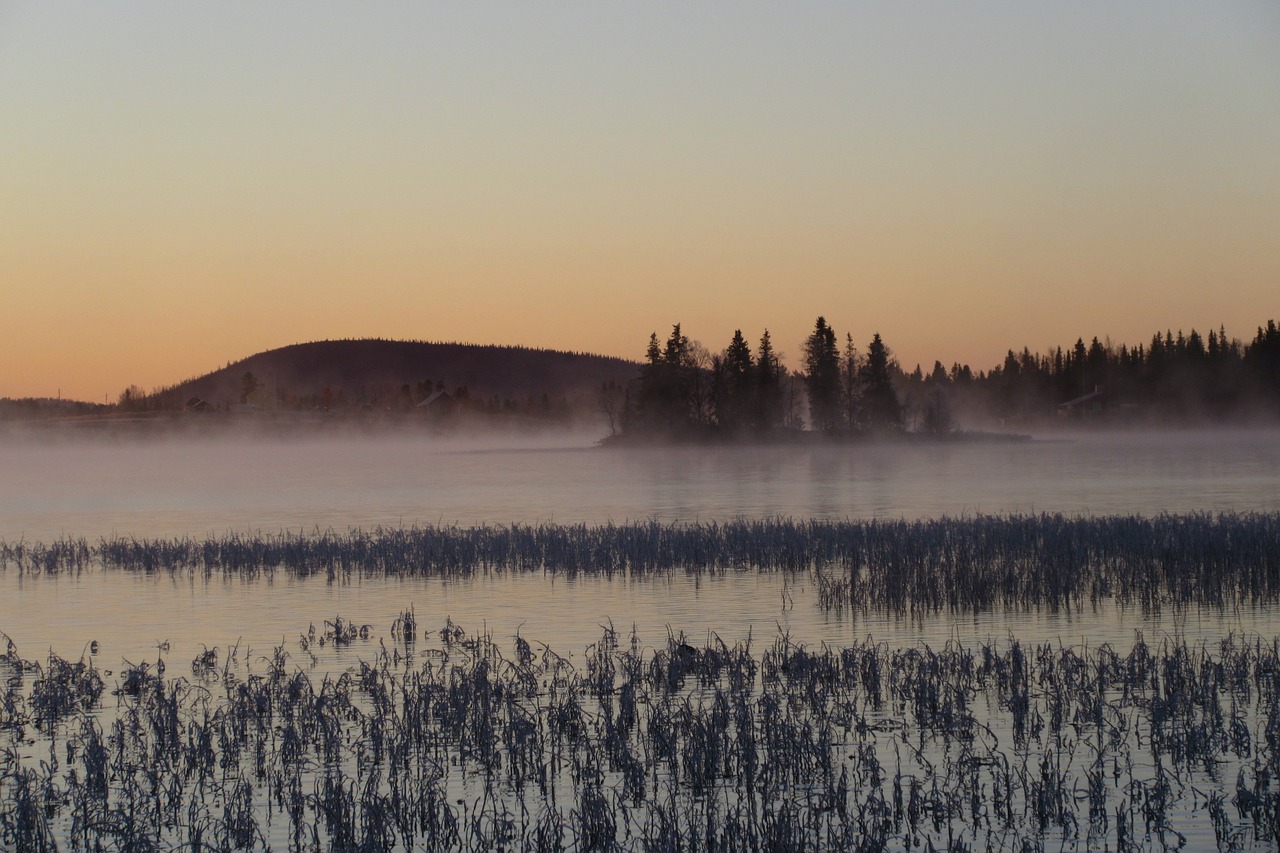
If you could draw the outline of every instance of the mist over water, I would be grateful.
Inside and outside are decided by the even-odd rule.
[[[424,434],[111,437],[0,441],[0,537],[10,542],[109,537],[165,538],[441,524],[588,523],[650,519],[677,522],[776,517],[841,519],[904,518],[1041,512],[1086,515],[1280,511],[1280,430],[1074,434],[1023,442],[779,446],[598,448],[595,433],[431,437]],[[1124,655],[1140,633],[1148,643],[1174,637],[1212,649],[1227,635],[1273,638],[1279,623],[1273,606],[1190,606],[1153,612],[1107,600],[1072,611],[1027,605],[968,612],[937,610],[913,617],[821,607],[813,573],[732,569],[714,573],[673,571],[644,576],[555,575],[539,571],[482,571],[466,577],[263,574],[255,577],[179,571],[150,574],[96,566],[80,572],[0,571],[0,628],[29,660],[52,652],[76,661],[97,641],[96,662],[111,689],[130,665],[163,658],[176,678],[209,646],[261,666],[279,645],[293,668],[316,663],[316,679],[374,659],[398,614],[412,607],[428,648],[446,622],[491,635],[500,648],[513,649],[517,635],[539,648],[545,644],[577,666],[608,624],[625,638],[633,628],[647,650],[664,646],[669,632],[696,644],[749,639],[758,654],[782,632],[798,643],[844,649],[869,637],[891,649],[958,644],[968,650],[1019,642],[1096,649],[1106,643]],[[298,639],[336,617],[371,628],[369,639],[306,652]],[[1213,829],[1199,813],[1180,817],[1194,847],[1211,843]]]
[[[908,445],[597,448],[588,433],[436,439],[410,435],[287,438],[279,437],[0,443],[0,539],[44,542],[64,536],[201,536],[234,532],[391,527],[428,524],[593,523],[645,519],[684,521],[745,517],[916,518],[983,513],[1154,514],[1163,512],[1280,511],[1280,430],[1088,434],[1026,442]]]
[[[1280,431],[1078,434],[1029,442],[969,444],[606,449],[593,447],[594,433],[430,438],[419,435],[112,440],[0,443],[0,538],[48,542],[59,537],[169,537],[427,524],[596,523],[631,520],[704,521],[742,517],[897,518],[1040,512],[1086,515],[1280,510]],[[1072,617],[1006,613],[919,623],[825,615],[815,604],[813,590],[753,572],[710,578],[556,581],[541,575],[326,584],[322,579],[234,581],[137,577],[101,571],[78,577],[0,577],[0,628],[31,650],[51,647],[74,657],[88,640],[99,639],[114,655],[135,659],[166,638],[184,655],[202,643],[277,644],[338,613],[385,630],[401,609],[413,604],[424,627],[438,628],[448,616],[468,627],[586,646],[609,618],[623,630],[635,623],[646,642],[662,642],[667,626],[701,637],[711,629],[729,638],[771,634],[781,625],[807,641],[838,642],[871,633],[905,641],[998,638],[1012,630],[1074,643],[1087,636],[1118,641],[1140,628],[1220,636],[1230,630],[1269,630],[1271,613],[1186,615],[1181,623],[1110,612]]]

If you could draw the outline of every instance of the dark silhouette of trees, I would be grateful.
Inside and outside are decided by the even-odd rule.
[[[241,378],[240,395],[240,403],[247,403],[252,395],[261,387],[259,382],[251,371],[246,371]]]
[[[606,416],[609,426],[611,436],[618,435],[622,417],[626,403],[626,391],[620,384],[612,380],[607,380],[601,384],[598,401],[601,410]]]
[[[775,350],[769,332],[765,329],[754,356],[741,330],[736,330],[726,349],[713,357],[704,355],[697,343],[689,341],[677,323],[664,345],[654,332],[650,337],[641,374],[627,394],[623,434],[659,436],[719,435],[728,438],[771,435],[783,430],[803,429],[797,403],[803,386],[808,400],[811,431],[828,433],[891,432],[903,429],[903,413],[895,387],[895,374],[900,372],[884,342],[877,333],[864,360],[848,334],[842,354],[833,328],[820,316],[804,345],[805,372],[789,372]],[[929,422],[937,432],[951,428],[950,408],[941,397]],[[948,379],[940,364],[936,366],[942,382]]]
[[[783,427],[786,422],[786,403],[783,386],[786,370],[773,347],[769,331],[765,329],[758,345],[755,363],[756,389],[754,403],[755,409],[751,424],[754,432],[766,434],[771,433]]]
[[[1137,345],[1114,344],[1105,337],[1078,338],[1073,345],[1037,353],[1009,348],[1002,362],[983,372],[957,362],[945,369],[906,374],[887,356],[887,367],[878,366],[870,351],[858,352],[848,334],[839,353],[835,332],[821,317],[804,345],[803,373],[786,368],[766,329],[753,354],[740,332],[717,358],[676,330],[666,341],[653,334],[644,364],[593,355],[522,348],[367,339],[298,344],[258,354],[198,377],[148,392],[132,385],[115,405],[127,411],[179,411],[194,397],[220,408],[262,396],[260,376],[271,376],[272,397],[287,409],[358,412],[413,409],[436,390],[469,388],[471,410],[545,416],[544,394],[552,411],[588,411],[604,422],[600,389],[610,383],[623,395],[610,430],[765,435],[804,427],[803,402],[808,397],[810,422],[816,430],[858,433],[886,429],[940,429],[949,420],[980,428],[992,423],[1011,428],[1072,421],[1076,416],[1110,424],[1207,423],[1280,417],[1280,328],[1270,319],[1244,342],[1220,326],[1206,333],[1164,330]],[[1065,404],[1096,393],[1101,404],[1085,410]]]
[[[122,409],[126,411],[141,411],[147,409],[148,396],[143,388],[135,384],[131,384],[118,397],[117,405]]]
[[[740,330],[735,330],[732,340],[722,355],[712,359],[712,414],[716,426],[725,434],[742,434],[752,430],[752,420],[756,407],[755,399],[759,391],[755,362],[750,348]]]
[[[841,361],[841,397],[843,405],[844,428],[853,431],[861,429],[863,425],[862,401],[863,397],[861,372],[862,360],[858,353],[851,334],[847,332],[844,351]]]
[[[768,435],[797,426],[791,415],[794,405],[793,379],[774,348],[769,332],[765,329],[754,355],[741,330],[737,330],[725,350],[713,356],[695,341],[688,340],[677,323],[664,345],[655,333],[651,335],[639,378],[626,391],[622,435],[657,437],[685,437],[717,435],[731,439]]]
[[[701,376],[697,349],[682,332],[680,324],[675,324],[665,345],[660,345],[656,332],[651,334],[646,353],[646,363],[642,366],[632,409],[628,409],[625,430],[655,434],[680,435],[696,432],[705,426],[702,395],[704,382]]]
[[[925,393],[925,400],[921,428],[923,432],[936,435],[950,433],[955,429],[955,425],[951,405],[948,373],[940,361],[936,361],[933,369],[929,375],[922,380]]]
[[[874,432],[902,431],[904,425],[902,409],[892,383],[891,369],[893,365],[891,353],[877,331],[868,347],[867,356],[862,370],[864,407],[866,414],[867,430]]]
[[[1243,361],[1262,397],[1267,398],[1273,411],[1280,411],[1280,331],[1275,320],[1269,320],[1264,327],[1259,327],[1253,341],[1244,352]]]
[[[796,406],[805,377],[789,372],[775,349],[769,332],[764,330],[754,355],[741,330],[737,330],[725,351],[713,356],[695,341],[688,340],[677,323],[664,345],[655,333],[651,334],[640,376],[628,389],[621,434],[646,437],[703,437],[746,438],[774,435],[780,431],[802,429]]]
[[[1111,424],[1151,424],[1220,422],[1234,418],[1254,419],[1280,415],[1280,364],[1275,354],[1280,348],[1280,332],[1272,320],[1247,344],[1230,337],[1222,326],[1203,335],[1193,328],[1189,333],[1166,331],[1155,333],[1147,344],[1129,346],[1094,337],[1087,343],[1080,337],[1070,349],[1055,348],[1046,354],[1009,350],[1003,362],[986,373],[973,373],[967,366],[953,365],[945,384],[952,403],[959,400],[970,415],[1011,426],[1050,422],[1065,423],[1076,418]]]
[[[837,345],[835,332],[827,323],[824,317],[818,316],[814,329],[804,344],[804,374],[809,403],[810,425],[812,429],[830,433],[842,426],[840,351]]]
[[[940,435],[952,432],[957,428],[953,413],[952,394],[958,392],[949,372],[940,361],[935,361],[933,369],[926,375],[918,364],[910,375],[892,369],[894,387],[898,397],[905,427],[911,431],[933,435]],[[960,371],[953,366],[959,376]]]

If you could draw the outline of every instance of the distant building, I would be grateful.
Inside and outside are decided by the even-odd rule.
[[[434,414],[452,413],[457,411],[461,404],[453,397],[445,391],[441,390],[435,392],[416,405],[417,409]]]
[[[211,411],[215,408],[211,403],[197,396],[193,396],[184,403],[184,410],[195,412],[206,412]]]
[[[273,410],[277,408],[277,396],[274,387],[269,388],[264,385],[260,385],[247,395],[245,402],[256,409],[263,410]]]
[[[1096,386],[1093,391],[1058,405],[1057,411],[1059,416],[1068,417],[1091,418],[1102,414],[1105,409],[1105,391]]]

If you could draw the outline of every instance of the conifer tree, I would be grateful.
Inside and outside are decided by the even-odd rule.
[[[813,430],[831,431],[838,427],[841,421],[840,400],[840,355],[834,330],[827,324],[824,317],[818,316],[814,330],[804,343],[805,382],[809,399],[810,425]]]
[[[767,433],[782,427],[785,416],[782,382],[784,370],[779,357],[774,350],[769,331],[765,328],[759,343],[754,372],[756,377],[755,400],[755,414],[753,428],[758,432]]]
[[[861,429],[863,419],[861,410],[862,398],[862,384],[860,372],[862,360],[857,351],[851,333],[847,333],[844,351],[841,361],[841,395],[844,406],[844,426],[851,431]]]
[[[733,338],[722,356],[713,361],[713,404],[717,425],[726,432],[740,432],[750,428],[749,422],[753,411],[756,388],[754,362],[751,351],[740,330],[736,330]]]
[[[671,334],[664,345],[660,345],[656,333],[651,334],[646,353],[646,363],[641,370],[638,392],[635,397],[635,408],[628,421],[628,428],[649,432],[680,433],[701,424],[696,401],[699,379],[693,344],[682,332],[680,324],[675,324]]]
[[[863,366],[863,389],[868,429],[875,432],[900,431],[903,427],[902,409],[892,385],[891,367],[891,353],[879,334],[875,333],[868,349],[866,360]]]

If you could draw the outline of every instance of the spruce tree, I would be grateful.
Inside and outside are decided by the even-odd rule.
[[[685,431],[696,422],[692,402],[696,372],[689,339],[682,334],[680,324],[676,324],[664,346],[660,346],[656,333],[651,334],[646,353],[646,364],[642,367],[634,414],[630,419],[630,424],[644,431],[671,434]]]
[[[716,420],[721,429],[727,432],[740,432],[749,428],[755,394],[755,366],[751,351],[740,330],[736,330],[732,339],[723,356],[714,362],[714,387],[713,398]]]
[[[891,363],[891,353],[879,334],[875,333],[868,349],[866,360],[863,366],[863,389],[868,429],[874,432],[900,431],[903,427],[903,417],[902,410],[892,383],[890,367]]]
[[[851,333],[847,333],[844,353],[841,362],[841,395],[844,406],[844,426],[851,431],[860,429],[862,425],[862,384],[860,372],[862,360],[857,351]]]
[[[773,348],[769,331],[765,328],[759,343],[754,371],[756,380],[753,428],[759,433],[768,433],[782,426],[785,415],[782,384],[783,368],[780,359]]]
[[[809,399],[810,425],[813,430],[832,431],[840,424],[840,355],[834,330],[827,324],[824,317],[818,316],[814,330],[804,343],[805,382]]]

